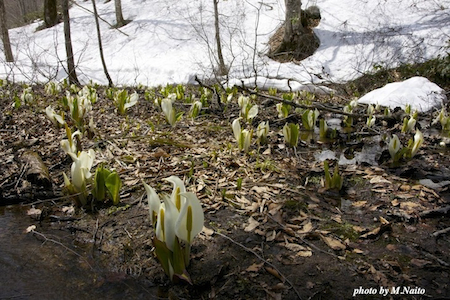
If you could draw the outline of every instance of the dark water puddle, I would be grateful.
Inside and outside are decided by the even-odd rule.
[[[155,299],[156,291],[150,286],[144,286],[142,282],[125,274],[112,274],[97,266],[94,259],[90,258],[89,252],[74,246],[70,232],[58,229],[46,228],[44,233],[45,237],[31,233],[26,233],[27,226],[36,225],[36,231],[44,230],[40,225],[26,214],[28,207],[17,206],[0,207],[0,299],[131,299]]]

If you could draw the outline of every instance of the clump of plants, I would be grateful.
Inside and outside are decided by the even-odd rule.
[[[252,103],[250,99],[250,97],[248,97],[241,95],[238,99],[238,104],[240,108],[240,117],[241,117],[245,120],[250,122],[258,113],[258,105]]]
[[[172,126],[175,126],[176,122],[180,120],[183,114],[183,112],[178,112],[178,114],[173,106],[173,102],[176,98],[175,94],[170,94],[167,98],[163,98],[161,101],[161,108],[165,116],[167,123]]]
[[[286,144],[291,147],[295,147],[298,145],[299,133],[299,126],[298,124],[290,123],[286,123],[283,128],[283,134]]]
[[[314,130],[317,119],[320,114],[318,110],[316,108],[314,111],[310,109],[306,109],[302,114],[302,123],[303,127],[307,130]]]
[[[443,107],[433,122],[433,124],[437,124],[438,123],[440,124],[443,131],[450,131],[450,118],[445,108]]]
[[[47,95],[56,96],[60,93],[61,93],[62,88],[60,84],[57,82],[53,81],[49,81],[45,86],[45,91]]]
[[[197,100],[192,103],[189,113],[189,117],[192,117],[190,118],[195,119],[199,114],[201,110],[203,105],[202,102]]]
[[[120,115],[125,115],[127,109],[133,106],[137,103],[138,99],[139,98],[137,93],[135,91],[133,94],[129,95],[127,90],[123,89],[125,90],[120,90],[115,92],[113,98],[114,103],[116,106]]]
[[[161,202],[160,197],[153,188],[144,183],[144,185],[147,195],[151,223],[155,229],[155,236],[152,240],[155,248],[155,253],[165,272],[173,282],[184,281],[192,284],[190,277],[186,269],[189,265],[190,261],[190,253],[191,245],[196,235],[202,231],[204,222],[204,216],[202,207],[200,202],[194,193],[187,192],[183,181],[179,178],[174,176],[163,179],[173,184],[173,190],[170,196],[166,195],[162,195],[163,201]]]
[[[394,163],[399,161],[402,158],[406,159],[410,159],[415,156],[418,152],[424,141],[423,133],[417,129],[414,137],[408,141],[407,147],[403,147],[398,136],[394,134],[391,138],[389,142],[388,149],[391,157]]]
[[[64,117],[63,114],[57,114],[50,104],[47,108],[46,106],[45,112],[48,119],[52,122],[55,127],[63,126],[65,123]]]
[[[92,176],[91,169],[93,165],[96,153],[93,149],[86,151],[81,151],[79,144],[80,131],[71,132],[70,128],[65,124],[68,140],[61,140],[61,146],[64,152],[71,157],[73,162],[70,171],[70,178],[64,173],[65,192],[72,197],[76,205],[81,207],[89,204],[93,205],[97,201],[103,202],[110,198],[115,206],[119,204],[119,192],[122,185],[118,172],[107,169],[102,165],[97,168],[94,176]],[[92,186],[92,190],[88,190],[88,186]]]
[[[28,87],[24,88],[20,97],[21,103],[28,104],[30,104],[33,100],[34,99],[33,92],[31,87]]]
[[[253,130],[242,129],[240,123],[240,118],[236,118],[232,123],[232,127],[233,133],[238,145],[239,150],[244,150],[244,152],[248,152],[251,142],[253,135]]]
[[[84,119],[89,113],[92,109],[92,104],[89,98],[83,96],[73,95],[68,91],[66,91],[66,95],[63,99],[63,103],[64,107],[70,111],[70,116],[76,125],[80,130],[83,130],[84,124]]]
[[[283,119],[288,117],[291,106],[287,104],[283,103],[277,103],[276,105],[276,109],[278,113],[278,118]]]
[[[352,100],[345,106],[344,107],[343,111],[348,114],[352,114],[354,110],[357,106],[358,105],[357,100]],[[345,127],[351,127],[353,124],[353,117],[349,115],[345,115],[343,120]]]
[[[339,173],[339,166],[337,162],[335,166],[332,176],[329,170],[329,165],[328,160],[324,160],[323,164],[324,164],[325,184],[325,188],[339,191],[342,189],[343,183],[343,178]]]
[[[260,123],[257,128],[256,133],[258,141],[259,144],[263,144],[267,143],[267,137],[269,130],[269,121],[264,121]]]
[[[405,116],[403,120],[403,125],[401,131],[403,133],[414,131],[418,116],[418,112],[417,111],[411,112],[411,108],[410,105],[407,105],[405,109],[405,112],[410,116]]]

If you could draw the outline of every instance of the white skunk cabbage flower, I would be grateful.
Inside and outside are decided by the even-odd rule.
[[[202,231],[204,222],[204,214],[200,202],[194,193],[188,192],[184,192],[180,194],[185,200],[175,225],[177,237],[186,242],[191,244],[195,236]]]
[[[147,199],[149,208],[149,212],[152,225],[155,225],[158,213],[159,213],[161,202],[159,197],[155,190],[150,186],[144,182],[143,183],[147,195]]]
[[[58,122],[60,125],[64,125],[65,123],[65,122],[62,116],[56,113],[54,109],[50,105],[46,107],[45,111],[48,118],[55,126],[58,126]]]
[[[175,124],[176,120],[176,115],[175,111],[172,106],[172,100],[169,98],[163,98],[161,102],[161,107],[164,114],[168,123],[172,126]]]
[[[267,137],[269,130],[269,123],[268,121],[266,122],[264,121],[260,123],[257,128],[256,133],[258,140],[261,142],[265,141],[267,138]]]
[[[417,130],[414,136],[414,139],[411,150],[411,157],[415,156],[417,153],[419,149],[423,143],[424,140],[423,135],[419,130]]]
[[[388,149],[389,147],[389,152],[392,158],[396,157],[395,156],[401,148],[402,146],[400,141],[397,135],[394,134],[391,138],[389,144]]]
[[[239,149],[243,150],[242,149],[246,152],[248,152],[249,148],[251,144],[252,134],[253,136],[253,130],[248,131],[247,129],[246,129],[241,132],[241,148]]]
[[[290,123],[286,123],[283,128],[283,135],[286,143],[292,147],[296,147],[298,144],[299,130],[299,126],[298,124]]]
[[[73,157],[72,154],[76,156],[77,156],[77,149],[76,144],[74,141],[74,140],[77,135],[81,137],[82,135],[80,131],[78,130],[71,134],[71,135],[68,140],[65,139],[60,142],[60,144],[64,152],[72,157]]]
[[[239,120],[239,117],[232,122],[232,127],[233,133],[235,138],[239,145],[239,143],[241,132],[241,128]]]
[[[156,236],[159,241],[164,242],[169,250],[173,251],[173,247],[175,242],[176,235],[175,234],[175,225],[178,218],[179,212],[176,208],[172,200],[166,197],[163,204],[160,206],[157,220],[156,231]]]
[[[249,97],[246,97],[242,95],[238,98],[238,104],[241,109],[242,110],[248,106],[249,102]]]
[[[184,183],[179,177],[175,176],[171,176],[169,177],[162,180],[164,180],[169,182],[173,184],[173,190],[171,195],[170,198],[178,211],[180,211],[184,200],[182,198],[179,194],[186,192],[186,189]]]
[[[416,123],[416,119],[415,119],[412,117],[411,117],[408,122],[408,123],[407,127],[408,131],[412,131],[415,127]]]
[[[133,94],[129,96],[128,100],[124,105],[124,109],[127,109],[135,105],[138,101],[139,96],[138,96],[137,92],[134,92]]]
[[[372,115],[368,117],[367,120],[366,124],[369,128],[373,126],[374,125],[376,121],[376,117]]]
[[[251,105],[249,97],[245,97],[241,95],[238,99],[238,104],[241,109],[240,114],[240,116],[244,118],[246,120],[252,120],[258,113],[258,105]]]
[[[320,113],[316,108],[313,112],[313,110],[306,110],[302,116],[303,126],[308,130],[313,130],[315,126],[317,119],[320,114]]]
[[[202,108],[202,104],[201,102],[197,100],[192,105],[190,111],[190,116],[193,118],[197,117],[199,114]]]
[[[232,128],[234,136],[238,144],[238,146],[239,150],[243,150],[247,152],[250,146],[253,133],[253,130],[247,131],[249,130],[242,130],[240,124],[239,119],[241,118],[236,118],[232,123]]]
[[[92,167],[95,156],[95,152],[92,148],[87,152],[81,151],[78,156],[72,153],[69,153],[73,160],[71,168],[71,175],[72,183],[78,191],[84,190],[86,184],[86,180],[89,180],[92,176],[90,170]]]

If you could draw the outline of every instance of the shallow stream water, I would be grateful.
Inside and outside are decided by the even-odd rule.
[[[26,233],[27,227],[34,224],[38,233],[41,228],[38,222],[27,216],[28,207],[16,205],[14,206],[0,207],[0,299],[149,299],[153,299],[152,293],[137,280],[129,276],[109,273],[96,266],[95,259],[89,257],[89,252],[73,245],[70,232],[59,229],[45,228],[45,237],[38,234]]]

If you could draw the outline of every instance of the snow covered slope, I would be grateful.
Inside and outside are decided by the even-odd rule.
[[[264,56],[268,49],[267,43],[269,38],[282,23],[284,16],[284,0],[229,0],[219,2],[221,29],[225,60],[230,67],[230,79],[246,79],[248,83],[268,84],[286,89],[288,77],[300,89],[303,84],[320,83],[325,81],[340,82],[353,79],[365,72],[373,71],[375,66],[393,67],[402,62],[421,61],[435,57],[443,52],[450,35],[450,0],[333,0],[303,1],[305,6],[316,4],[321,8],[322,19],[315,31],[322,43],[315,54],[298,64],[292,63],[281,64],[273,61]],[[123,15],[133,21],[118,30],[111,28],[110,24],[115,23],[114,2],[97,1],[100,16],[109,23],[101,21],[101,27],[104,51],[110,74],[116,85],[131,85],[142,84],[150,86],[164,85],[168,83],[187,83],[195,74],[205,77],[212,76],[215,63],[214,23],[212,1],[208,0],[122,0]],[[60,80],[66,76],[64,60],[65,56],[63,24],[36,32],[39,22],[9,31],[16,61],[12,64],[0,63],[0,77],[16,81],[45,82],[51,79]],[[101,66],[91,2],[78,0],[70,10],[72,38],[79,77],[85,83],[91,80],[103,84],[107,83]]]

